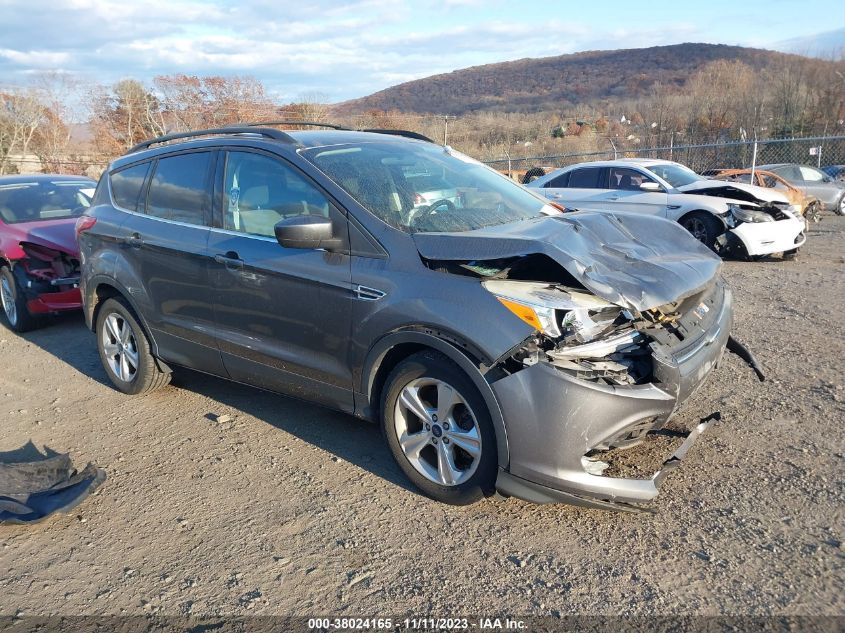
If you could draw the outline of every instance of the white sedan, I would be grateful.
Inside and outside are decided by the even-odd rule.
[[[648,159],[621,159],[577,164],[551,172],[526,185],[554,202],[569,208],[582,210],[617,211],[651,214],[679,222],[695,237],[717,252],[738,256],[754,257],[781,252],[793,256],[805,241],[805,223],[798,210],[793,208],[783,194],[770,189],[739,183],[728,183],[705,179],[683,165],[669,161]]]

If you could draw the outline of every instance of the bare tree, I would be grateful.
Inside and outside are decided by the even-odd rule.
[[[39,100],[36,92],[31,88],[20,88],[0,95],[0,126],[6,130],[1,134],[5,140],[0,167],[0,174],[7,173],[11,167],[11,160],[13,153],[24,159],[28,157],[33,139],[37,130],[43,119],[44,109]]]

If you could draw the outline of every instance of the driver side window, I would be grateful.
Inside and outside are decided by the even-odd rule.
[[[224,185],[223,228],[253,235],[273,237],[275,224],[285,218],[302,215],[313,215],[327,217],[336,213],[327,199],[316,187],[294,170],[280,161],[265,155],[250,152],[232,151],[227,154]]]

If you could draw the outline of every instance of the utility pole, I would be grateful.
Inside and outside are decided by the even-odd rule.
[[[448,115],[444,115],[444,146],[448,145],[448,121],[449,117]]]

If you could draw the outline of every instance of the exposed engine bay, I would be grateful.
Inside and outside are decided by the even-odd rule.
[[[608,385],[637,385],[659,381],[654,372],[654,358],[678,352],[709,329],[717,315],[724,290],[724,283],[721,279],[707,288],[675,302],[642,311],[618,306],[594,295],[554,261],[541,254],[487,261],[449,262],[426,262],[436,270],[480,277],[484,287],[517,316],[537,329],[537,333],[522,344],[499,366],[505,376],[542,361],[578,379]]]

